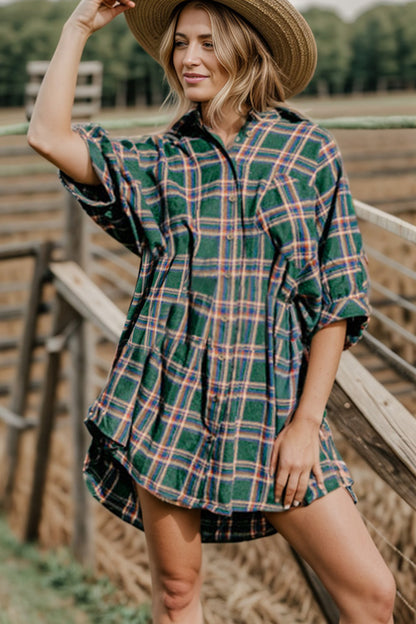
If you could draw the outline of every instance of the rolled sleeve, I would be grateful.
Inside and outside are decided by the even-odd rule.
[[[87,214],[112,237],[138,255],[142,255],[143,247],[149,242],[146,230],[159,233],[158,226],[152,213],[141,194],[141,190],[146,174],[141,170],[138,145],[126,140],[112,140],[102,127],[95,125],[87,125],[74,128],[87,143],[93,167],[100,182],[98,185],[87,185],[78,183],[61,171],[60,178],[64,186],[80,204]]]
[[[322,307],[317,329],[341,320],[347,320],[347,334],[345,346],[347,348],[358,341],[368,323],[370,314],[369,297],[369,280],[366,257],[351,195],[338,148],[334,142],[330,141],[321,150],[321,165],[317,171],[316,182],[318,194],[318,221],[321,233],[319,258],[322,293]]]

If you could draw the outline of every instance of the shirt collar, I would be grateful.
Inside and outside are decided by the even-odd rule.
[[[171,132],[180,138],[187,137],[200,137],[206,132],[204,124],[203,124],[199,107],[191,110],[179,119],[171,128]],[[285,107],[281,107],[274,109],[269,109],[263,112],[249,111],[246,122],[243,127],[247,129],[253,124],[266,121],[275,122],[283,118],[289,118],[297,115]]]
[[[203,125],[199,109],[195,108],[190,111],[180,118],[171,128],[171,132],[181,138],[185,136],[191,137],[194,136],[201,136],[203,129]]]

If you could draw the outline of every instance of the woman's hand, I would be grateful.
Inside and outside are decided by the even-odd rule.
[[[105,26],[120,14],[135,6],[134,0],[82,0],[76,8],[68,20],[66,25],[77,28],[89,35]]]
[[[320,488],[324,488],[324,481],[319,459],[319,424],[314,420],[302,419],[296,420],[296,413],[294,418],[280,433],[275,441],[271,461],[271,474],[275,476],[275,502],[281,501],[285,509],[299,506],[305,497],[311,472],[314,474]]]

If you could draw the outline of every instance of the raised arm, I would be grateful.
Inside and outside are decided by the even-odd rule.
[[[98,184],[98,179],[93,169],[86,143],[71,127],[71,116],[77,79],[78,69],[84,47],[90,35],[107,24],[118,15],[135,5],[132,0],[121,0],[113,5],[111,1],[106,4],[100,0],[82,0],[65,24],[58,44],[40,89],[29,126],[28,139],[30,146],[76,181],[87,184]]]

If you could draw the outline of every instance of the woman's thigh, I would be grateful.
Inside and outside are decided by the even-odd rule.
[[[137,487],[143,516],[143,520],[153,582],[154,586],[163,583],[164,579],[190,582],[200,576],[202,563],[202,552],[200,532],[200,511],[185,509],[165,502],[155,497],[142,488]]]
[[[392,577],[366,528],[356,507],[349,494],[344,488],[340,488],[306,507],[294,509],[287,512],[268,514],[268,519],[296,550],[313,568],[332,595],[341,610],[351,611],[353,603],[357,602],[357,608],[362,609],[362,603],[369,604],[369,608],[374,610],[371,604],[380,600],[394,600],[394,583]]]

